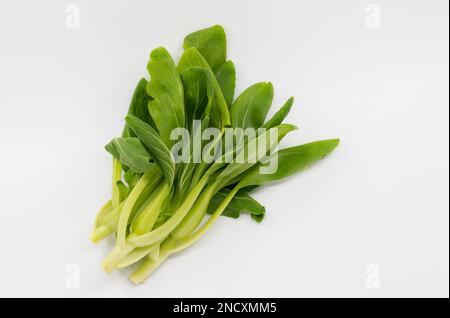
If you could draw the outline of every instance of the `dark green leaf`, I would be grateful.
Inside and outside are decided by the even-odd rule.
[[[184,127],[185,121],[183,94],[183,86],[181,80],[171,56],[164,48],[160,47],[152,51],[150,55],[150,60],[147,67],[151,77],[150,81],[147,85],[147,93],[154,99],[149,102],[149,111],[157,127],[161,138],[168,148],[174,143],[170,139],[170,135],[173,129],[180,127]]]
[[[290,97],[282,107],[276,112],[272,118],[263,125],[263,128],[269,129],[282,123],[283,121],[289,113],[292,107],[294,101],[294,97]]]
[[[194,32],[185,37],[184,42],[184,48],[187,49],[194,47],[203,55],[210,66],[214,71],[226,61],[226,36],[223,27],[219,25],[216,25],[211,27]]]
[[[243,187],[257,185],[262,185],[271,182],[280,180],[305,169],[320,159],[321,159],[333,151],[339,145],[339,139],[318,141],[299,146],[283,149],[278,152],[273,154],[278,156],[278,168],[276,172],[272,174],[261,174],[260,171],[259,166],[256,166],[246,174],[239,184],[240,187]]]
[[[213,101],[214,95],[214,83],[209,69],[202,67],[190,67],[181,72],[181,78],[184,86],[185,106],[186,112],[187,126],[191,129],[193,120],[201,120],[209,115]]]
[[[224,97],[228,106],[231,106],[234,97],[235,87],[235,82],[236,78],[235,67],[232,61],[227,61],[219,67],[215,74],[216,79],[222,91]]]
[[[132,99],[129,107],[128,114],[131,114],[155,127],[156,127],[149,113],[148,107],[148,103],[151,99],[147,93],[146,88],[148,81],[143,77],[138,83],[134,91]],[[122,137],[135,137],[132,131],[125,124],[125,128]]]
[[[211,119],[211,124],[215,127],[221,128],[227,126],[231,124],[230,117],[227,104],[225,100],[220,87],[209,65],[204,58],[199,52],[196,48],[191,48],[186,50],[180,59],[177,68],[180,74],[188,68],[198,66],[203,67],[209,70],[212,80],[214,84],[214,102],[212,108],[210,117]]]
[[[233,218],[238,218],[241,213],[246,213],[250,214],[252,218],[258,222],[260,222],[263,220],[265,213],[265,208],[248,194],[249,193],[241,189],[233,198],[224,211],[221,215]],[[229,189],[224,188],[217,193],[212,199],[208,207],[208,213],[211,214],[218,208],[220,204],[226,197],[230,193]]]
[[[126,121],[127,125],[131,128],[145,146],[147,151],[149,152],[151,156],[159,166],[164,175],[166,182],[170,185],[172,185],[174,179],[175,171],[175,164],[173,156],[169,149],[165,145],[157,133],[151,126],[136,117],[130,115],[126,115]]]

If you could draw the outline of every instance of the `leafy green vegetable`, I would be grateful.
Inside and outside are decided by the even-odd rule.
[[[271,83],[257,83],[245,90],[236,100],[232,105],[230,111],[231,118],[233,127],[248,128],[257,128],[262,126],[272,103],[274,91]]]
[[[333,151],[339,145],[339,139],[318,141],[299,146],[283,149],[273,155],[278,157],[278,168],[274,174],[261,174],[258,166],[251,170],[243,179],[240,183],[240,187],[244,187],[254,185],[262,185],[283,179],[307,168],[312,164],[321,159]]]
[[[208,116],[209,116],[213,101],[214,95],[214,83],[209,69],[202,67],[191,67],[184,70],[181,74],[182,81],[184,86],[185,102],[185,108],[188,128],[190,128],[194,120],[201,120]]]
[[[233,62],[227,61],[218,68],[215,74],[216,79],[223,93],[224,98],[228,106],[231,106],[234,97],[235,87],[235,82],[236,78],[235,69]]]
[[[294,97],[290,97],[286,102],[273,116],[270,120],[265,123],[262,127],[268,129],[276,126],[282,123],[286,117],[289,113],[292,107],[294,101]]]
[[[135,173],[131,170],[127,170],[124,174],[124,178],[129,188],[132,189],[135,185],[142,175],[143,174]]]
[[[122,181],[118,181],[117,184],[119,190],[120,196],[120,201],[122,201],[127,198],[130,192],[130,190]]]
[[[170,186],[173,182],[175,171],[175,165],[172,153],[170,151],[164,144],[157,133],[147,124],[138,118],[131,115],[127,115],[126,120],[127,124],[131,129],[140,139],[145,146],[148,151],[161,168],[165,176],[166,181]]]
[[[188,68],[198,66],[202,67],[208,70],[210,74],[213,79],[214,91],[214,102],[212,107],[211,118],[211,123],[216,127],[220,128],[231,124],[227,103],[223,95],[221,88],[219,84],[215,78],[213,73],[208,63],[205,59],[196,48],[187,49],[181,57],[177,67],[178,71],[182,73]]]
[[[221,185],[226,185],[229,180],[232,180],[249,169],[253,166],[259,161],[267,159],[266,153],[262,154],[258,154],[258,149],[250,149],[247,144],[241,151],[247,154],[246,160],[242,163],[238,162],[232,162],[227,165],[219,175]],[[256,142],[258,144],[262,143],[262,140],[270,139],[266,143],[268,149],[271,149],[273,145],[277,144],[286,134],[296,129],[296,127],[292,125],[286,124],[282,124],[276,127],[278,135],[278,139],[270,138],[271,131],[269,130],[258,136]]]
[[[251,197],[247,191],[240,190],[233,198],[227,206],[222,215],[233,218],[237,218],[243,213],[248,213],[252,218],[258,222],[260,222],[263,220],[265,213],[265,208],[258,202]],[[217,193],[212,199],[208,207],[208,213],[211,214],[218,208],[220,204],[227,196],[231,191],[230,189],[224,188]]]
[[[153,169],[154,165],[151,161],[151,157],[144,147],[141,142],[138,138],[127,137],[127,138],[119,137],[121,138],[114,138],[106,147],[107,150],[124,165],[130,168],[132,171],[140,173]]]
[[[116,147],[113,138],[113,140],[106,145],[105,146],[106,151],[110,153],[113,157],[114,158],[120,161],[120,156],[119,152]]]
[[[209,117],[207,117],[202,120],[201,125],[196,126],[192,130],[192,136],[190,140],[192,150],[189,155],[189,162],[183,164],[179,172],[179,178],[178,187],[180,191],[184,194],[190,187],[190,185],[195,186],[199,180],[199,177],[195,177],[195,173],[202,175],[202,163],[196,163],[193,152],[194,152],[196,147],[202,146],[201,143],[196,145],[195,140],[199,139],[203,130],[206,128],[209,123]]]
[[[325,140],[279,150],[278,145],[285,135],[297,127],[283,122],[294,104],[292,96],[267,122],[266,117],[272,104],[274,93],[272,84],[265,82],[255,84],[243,91],[233,103],[236,75],[234,64],[226,57],[226,37],[222,27],[218,25],[189,34],[184,41],[185,50],[176,67],[171,55],[162,47],[152,50],[147,68],[150,75],[150,80],[142,79],[138,82],[129,107],[122,136],[114,139],[104,147],[113,156],[112,196],[100,210],[96,218],[91,240],[96,243],[110,235],[115,234],[115,246],[101,264],[106,272],[136,264],[137,268],[129,277],[135,283],[141,283],[172,254],[187,248],[200,239],[213,225],[221,215],[236,218],[246,212],[259,223],[265,216],[265,208],[249,195],[250,191],[265,184],[281,180],[307,168],[334,150],[339,143],[338,139]],[[173,136],[181,140],[171,140]],[[231,131],[231,143],[228,138]]]
[[[184,48],[187,49],[194,47],[201,53],[210,66],[213,71],[217,70],[226,60],[226,36],[223,27],[219,25],[215,25],[215,26],[197,31],[192,33],[185,37],[184,42]]]
[[[183,92],[183,86],[181,80],[171,56],[164,48],[160,47],[152,51],[150,55],[150,61],[147,66],[151,78],[147,86],[148,95],[153,98],[148,105],[150,113],[158,129],[159,134],[166,146],[170,147],[173,143],[170,139],[170,135],[173,129],[180,127],[184,127],[185,119]]]
[[[135,89],[129,108],[128,114],[132,115],[148,123],[154,128],[156,127],[154,122],[150,115],[148,108],[148,104],[151,99],[146,90],[147,85],[148,81],[143,77],[138,83]],[[122,135],[124,137],[135,137],[134,133],[131,131],[127,125],[125,125],[124,131]]]

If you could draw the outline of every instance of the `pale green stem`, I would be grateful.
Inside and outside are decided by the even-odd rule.
[[[97,215],[95,220],[95,224],[94,229],[99,227],[101,224],[103,219],[108,213],[112,211],[112,200],[108,200],[100,210]]]
[[[120,215],[117,227],[117,245],[122,247],[126,247],[126,232],[129,218],[133,208],[135,204],[141,193],[153,178],[155,173],[155,169],[145,173],[139,180],[127,198],[127,199]]]
[[[103,218],[102,223],[102,224],[107,226],[111,228],[112,231],[115,231],[117,229],[117,225],[119,217],[125,204],[126,200],[124,200],[115,208],[107,215]]]
[[[129,219],[128,224],[133,224],[137,218],[147,207],[154,199],[156,190],[160,184],[163,179],[161,174],[153,179],[141,193],[133,208]]]
[[[116,267],[119,268],[123,268],[131,265],[137,262],[146,256],[150,254],[152,254],[151,258],[155,260],[153,252],[157,251],[159,255],[159,243],[155,244],[154,244],[144,247],[140,247],[135,249],[126,256]]]
[[[90,239],[93,243],[97,243],[108,236],[114,232],[117,227],[118,218],[120,214],[123,207],[125,201],[122,201],[117,207],[111,210],[108,214],[103,217],[101,224],[93,230],[91,234]]]
[[[148,255],[149,258],[156,262],[159,261],[160,255],[160,249],[161,243],[156,243],[157,247],[149,251],[151,252]]]
[[[239,186],[236,186],[221,203],[205,224],[193,234],[181,240],[176,240],[171,237],[167,238],[162,244],[160,250],[160,254],[157,262],[149,257],[145,258],[138,268],[130,275],[130,279],[134,284],[138,284],[142,283],[172,254],[180,251],[190,246],[200,239],[211,227],[223,212],[240,188]]]
[[[95,229],[91,234],[90,236],[90,240],[95,244],[96,244],[105,238],[109,236],[113,232],[108,226],[104,225],[101,225]]]
[[[149,257],[145,258],[138,268],[130,275],[130,279],[135,285],[142,283],[166,260],[169,255],[170,254],[163,254],[161,253],[158,261],[156,262]]]
[[[217,191],[216,182],[214,184],[208,185],[199,197],[189,212],[183,220],[171,233],[170,236],[176,239],[180,239],[185,237],[191,234],[199,225],[206,214],[208,206],[212,198]]]
[[[189,211],[196,200],[207,183],[209,177],[203,177],[200,181],[189,194],[186,199],[183,203],[169,219],[163,224],[159,227],[154,230],[142,235],[136,236],[132,235],[128,238],[128,242],[134,246],[139,247],[149,245],[160,241],[166,238],[175,228],[183,219]]]
[[[101,224],[96,228],[94,230],[91,234],[90,238],[93,243],[97,243],[114,232],[115,232],[117,228],[120,215],[123,207],[127,199],[123,200],[117,207],[113,209],[102,218]],[[158,182],[158,178],[152,180],[150,184],[147,186],[146,190],[154,188]],[[144,203],[141,209],[145,208],[146,203]]]
[[[134,248],[134,246],[130,245],[126,245],[124,246],[115,246],[113,249],[107,256],[102,263],[102,266],[104,270],[108,273],[109,273],[127,256]]]
[[[240,188],[239,185],[233,189],[221,203],[214,213],[210,217],[201,228],[199,228],[196,232],[189,236],[185,238],[173,241],[169,240],[164,248],[167,248],[169,254],[171,254],[182,250],[190,246],[196,242],[211,228],[214,223],[220,216],[233,198]]]
[[[152,229],[161,211],[164,202],[167,198],[170,193],[171,188],[165,181],[157,191],[156,195],[152,199],[140,212],[132,224],[132,232],[137,235],[146,233]]]
[[[145,211],[154,199],[155,195],[155,189],[152,189],[152,192],[148,194],[148,195],[143,203],[137,209],[136,208],[138,203],[137,201],[133,210],[135,209],[137,210],[133,213],[133,216],[131,220],[129,220],[129,224],[134,224],[139,215]],[[140,195],[142,196],[145,195],[144,192]]]

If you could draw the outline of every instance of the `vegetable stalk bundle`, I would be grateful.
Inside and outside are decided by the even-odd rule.
[[[129,278],[136,284],[141,283],[172,254],[187,248],[201,238],[221,215],[236,218],[243,212],[249,213],[255,221],[260,222],[266,213],[264,207],[251,197],[250,192],[262,185],[280,180],[305,169],[334,150],[339,143],[338,139],[323,140],[279,150],[278,143],[285,135],[296,128],[292,125],[283,123],[293,104],[292,96],[269,120],[265,120],[273,101],[273,84],[264,82],[252,85],[234,100],[235,80],[235,68],[233,63],[226,58],[226,36],[222,27],[217,25],[189,34],[184,40],[184,52],[177,65],[167,51],[161,47],[152,51],[147,67],[151,80],[141,79],[137,84],[125,121],[125,127],[121,137],[114,138],[105,148],[113,157],[112,197],[101,209],[96,218],[91,240],[96,243],[110,235],[115,235],[115,246],[104,260],[102,266],[107,272],[139,263]]]

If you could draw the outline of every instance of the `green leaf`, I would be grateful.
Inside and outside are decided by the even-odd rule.
[[[202,67],[188,67],[181,74],[181,78],[184,86],[185,106],[186,112],[187,126],[191,129],[193,120],[200,120],[208,116],[210,112],[214,96],[214,83],[209,69]]]
[[[159,166],[164,175],[166,182],[170,185],[172,185],[174,179],[175,171],[175,164],[173,156],[169,149],[165,145],[155,130],[149,125],[136,117],[130,115],[126,115],[126,121],[127,125],[131,128],[138,137],[152,157]]]
[[[213,126],[221,128],[225,126],[229,126],[231,124],[230,117],[227,104],[225,100],[220,87],[209,65],[203,56],[199,52],[196,48],[190,48],[185,51],[181,57],[177,69],[180,74],[188,68],[198,66],[203,67],[209,70],[213,82],[214,88],[214,102],[212,108],[210,117],[211,119],[211,123]]]
[[[153,169],[154,165],[151,161],[151,157],[142,144],[138,138],[130,137],[121,137],[119,138],[114,138],[112,142],[114,146],[114,148],[118,155],[117,159],[124,165],[128,167],[135,172],[139,173],[148,171]],[[109,148],[109,145],[106,146]]]
[[[233,198],[224,211],[221,215],[233,218],[238,218],[242,213],[246,213],[250,214],[252,218],[258,222],[262,221],[265,215],[265,207],[263,206],[249,195],[245,190],[240,190]],[[224,188],[217,193],[212,199],[208,207],[208,213],[211,214],[218,208],[221,203],[227,196],[231,190]]]
[[[233,127],[239,127],[244,129],[248,128],[252,128],[256,129],[262,126],[272,103],[274,93],[272,83],[257,83],[246,89],[236,100],[232,105],[230,110],[230,114]]]
[[[289,113],[292,107],[294,101],[294,97],[290,97],[282,107],[274,114],[272,118],[263,125],[263,128],[267,128],[268,129],[278,125],[281,124],[286,117]]]
[[[235,67],[232,61],[227,61],[219,67],[215,74],[216,79],[220,87],[224,97],[228,106],[231,106],[234,97],[236,76]]]
[[[214,71],[226,61],[226,35],[223,27],[219,25],[216,25],[211,27],[194,32],[186,36],[184,40],[184,48],[187,49],[194,47],[203,55],[210,66]]]
[[[152,51],[150,55],[150,60],[147,66],[151,78],[147,86],[147,93],[153,98],[148,105],[150,113],[155,123],[161,138],[167,147],[170,147],[174,142],[170,140],[170,135],[173,129],[180,127],[184,127],[185,123],[185,119],[183,95],[183,86],[175,65],[171,56],[164,48],[160,47]]]
[[[110,153],[113,157],[114,158],[120,161],[120,155],[116,147],[113,139],[106,145],[105,146],[106,151]]]
[[[272,174],[261,174],[258,166],[255,167],[247,173],[239,184],[240,187],[252,186],[257,185],[262,185],[271,182],[277,181],[292,175],[307,168],[333,151],[339,145],[339,139],[318,141],[294,147],[283,149],[278,152],[273,154],[278,156],[278,168],[276,172]]]
[[[201,160],[196,166],[196,170],[192,179],[191,184],[192,186],[198,183],[206,172],[207,170],[211,168],[211,163],[206,162],[205,160]],[[210,153],[215,150],[213,149],[218,149],[221,145],[223,135],[223,131],[222,129],[219,136],[212,141],[205,141],[202,145],[203,149],[202,147],[204,153]],[[214,172],[212,172],[208,174],[212,174]],[[216,171],[219,169],[215,170]]]
[[[185,91],[185,98],[187,122],[191,134],[189,143],[190,143],[189,161],[181,164],[178,175],[178,186],[181,192],[187,191],[192,180],[196,168],[198,164],[193,162],[193,158],[192,154],[194,150],[194,138],[201,138],[202,131],[207,128],[210,120],[209,115],[210,113],[214,95],[214,83],[209,69],[202,67],[189,67],[184,70],[181,75]],[[201,125],[193,126],[193,120],[201,120]]]
[[[188,190],[191,184],[195,185],[197,181],[194,175],[197,169],[202,169],[204,162],[196,163],[193,157],[194,145],[194,138],[201,138],[201,134],[204,129],[208,128],[209,121],[209,117],[207,117],[202,120],[201,124],[194,128],[191,135],[189,160],[187,163],[183,163],[180,170],[178,174],[179,178],[178,185],[181,192]],[[199,145],[200,147],[203,145]]]
[[[136,117],[148,123],[154,127],[156,127],[154,122],[150,115],[148,108],[148,103],[151,99],[147,93],[146,88],[148,81],[143,77],[138,83],[134,91],[132,99],[129,107],[128,114],[134,115]],[[122,137],[135,137],[132,131],[125,124],[125,128]]]
[[[119,190],[120,201],[122,201],[127,198],[130,192],[130,190],[122,181],[118,181],[117,184],[116,184]]]
[[[124,173],[124,178],[130,190],[132,190],[137,182],[140,178],[143,175],[140,173],[136,173],[129,169]]]
[[[234,161],[228,164],[224,170],[220,174],[218,178],[222,179],[220,184],[224,185],[228,184],[237,177],[258,163],[265,160],[269,154],[267,152],[277,145],[280,140],[288,133],[296,129],[295,126],[288,124],[281,124],[269,130],[267,130],[256,138],[248,143],[238,152],[235,158],[237,158],[242,151],[245,156],[243,162],[238,162]],[[213,173],[223,166],[223,163],[218,162],[213,164],[208,173]],[[265,143],[267,149],[258,149],[258,147],[250,147],[250,142],[254,143],[258,145]],[[278,134],[278,138],[274,140],[272,132],[275,128]],[[262,150],[266,150],[266,152],[262,152]],[[225,161],[221,159],[220,161]]]

